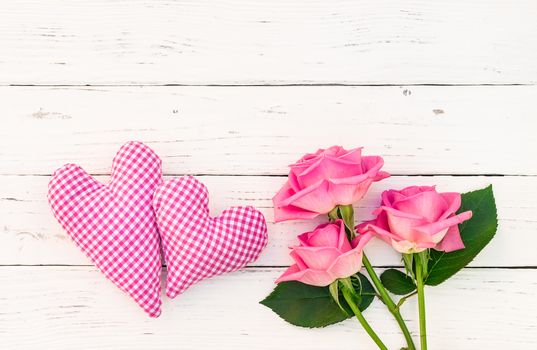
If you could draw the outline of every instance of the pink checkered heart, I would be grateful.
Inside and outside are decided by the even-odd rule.
[[[155,216],[152,207],[152,197],[157,187],[162,183],[161,160],[151,149],[139,142],[130,142],[121,147],[113,161],[111,181],[107,186],[96,180],[77,165],[68,164],[57,170],[49,183],[48,199],[56,218],[78,246],[108,278],[122,290],[127,293],[152,317],[159,317],[161,310],[160,287],[160,278],[161,266],[159,240]]]
[[[223,211],[218,217],[209,217],[207,188],[200,182],[193,177],[173,178],[159,187],[154,196],[153,205],[156,215],[168,271],[166,294],[171,298],[183,292],[191,285],[205,278],[240,269],[247,264],[256,260],[267,243],[267,229],[264,217],[260,212],[249,206],[243,207],[232,207]]]

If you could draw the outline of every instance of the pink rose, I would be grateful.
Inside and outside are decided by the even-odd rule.
[[[286,183],[273,199],[275,210],[275,221],[277,222],[294,219],[310,219],[329,212],[338,205],[348,205],[356,202],[364,196],[372,182],[387,178],[389,174],[380,170],[384,162],[380,156],[361,156],[361,148],[356,148],[348,151],[339,146],[334,146],[325,150],[321,149],[314,154],[307,154],[294,164],[290,165],[290,172]]]
[[[361,224],[356,227],[357,231],[363,234],[368,233],[373,233],[392,246],[397,251],[403,253],[417,253],[429,248],[441,251],[449,252],[465,248],[459,233],[458,225],[472,217],[472,211],[467,211],[457,215],[457,211],[461,205],[461,195],[457,193],[438,193],[434,186],[411,186],[399,191],[395,190],[389,190],[382,193],[382,205],[372,213],[378,215],[376,219]]]
[[[318,286],[327,286],[337,279],[349,277],[359,271],[362,265],[362,249],[372,236],[368,234],[359,236],[354,239],[351,244],[348,239],[345,230],[345,226],[343,220],[338,220],[333,223],[329,223],[318,226],[313,232],[307,232],[298,236],[300,245],[292,248],[290,255],[295,260],[296,264],[289,267],[275,283],[294,280],[307,284]]]

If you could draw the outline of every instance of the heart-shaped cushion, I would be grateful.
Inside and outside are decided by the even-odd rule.
[[[192,176],[171,179],[159,187],[154,196],[153,205],[156,215],[168,272],[166,293],[171,299],[183,292],[191,285],[205,278],[240,269],[247,264],[256,260],[267,243],[267,226],[263,215],[251,206],[239,207],[232,207],[225,210],[217,217],[209,217],[208,192],[204,185]]]
[[[161,264],[158,232],[154,213],[152,209],[152,197],[157,187],[162,183],[161,160],[150,148],[139,142],[130,142],[121,147],[113,161],[111,180],[108,185],[100,183],[78,166],[73,164],[68,164],[57,170],[50,181],[48,195],[49,203],[56,218],[78,246],[111,281],[128,294],[152,317],[159,317],[161,304],[160,293],[160,280]]]

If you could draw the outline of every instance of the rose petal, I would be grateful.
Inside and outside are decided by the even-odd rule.
[[[371,220],[365,221],[355,226],[355,231],[359,234],[367,233],[367,230],[365,229],[367,225],[374,224],[376,220],[377,219],[375,219]]]
[[[336,221],[336,223],[339,227],[338,238],[338,248],[341,253],[345,253],[351,250],[352,248],[351,244],[349,241],[346,233],[345,224],[343,220],[340,219]]]
[[[340,159],[346,160],[357,164],[361,164],[361,153],[363,148],[362,147],[358,147],[350,150],[348,151],[343,150],[345,149],[340,149],[341,155],[338,155]]]
[[[306,284],[323,287],[328,285],[332,283],[335,279],[328,272],[309,269],[303,270],[299,270],[297,266],[293,265],[286,270],[276,281],[276,283],[295,280]]]
[[[340,234],[340,229],[341,225],[336,221],[335,225],[330,223],[318,226],[313,232],[309,232],[307,236],[307,245],[317,247],[330,247],[339,248]]]
[[[458,230],[458,225],[452,225],[449,229],[443,239],[434,249],[440,251],[450,252],[462,249],[465,247],[460,235],[459,228]]]
[[[291,205],[285,205],[283,204],[285,200],[294,194],[294,192],[287,181],[277,194],[273,197],[274,211],[274,216],[275,222],[279,222],[287,220],[300,219],[311,219],[320,214],[299,208]]]
[[[361,227],[360,232],[362,234],[366,234],[370,233],[380,238],[389,244],[390,244],[391,239],[401,240],[399,239],[401,238],[384,229],[374,224],[367,223],[365,226]]]
[[[292,265],[286,269],[282,275],[275,281],[275,283],[279,283],[285,281],[293,280],[293,278],[289,276],[294,276],[302,272],[300,271],[304,271],[299,268],[299,266],[295,264],[296,265]]]
[[[302,166],[306,163],[311,163],[311,162],[316,160],[319,156],[325,152],[327,151],[323,149],[319,149],[314,153],[307,153],[296,162],[290,165],[290,167],[298,166]]]
[[[274,208],[278,208],[283,206],[287,206],[289,204],[285,204],[284,201],[296,193],[292,188],[288,180],[285,183],[272,199],[274,206]]]
[[[447,208],[443,214],[439,219],[439,220],[443,220],[449,217],[453,214],[455,214],[460,207],[461,205],[461,194],[459,193],[451,192],[447,192],[445,193],[441,193],[439,194],[443,197],[447,204]]]
[[[392,208],[386,207],[381,207],[386,213],[389,227],[389,231],[397,237],[396,240],[403,240],[416,241],[417,239],[415,232],[415,227],[427,223],[427,221],[422,217],[407,213],[402,212]]]
[[[424,220],[421,216],[410,213],[403,212],[396,209],[392,207],[384,206],[380,206],[382,207],[378,208],[384,211],[388,214],[399,217],[404,218],[418,220]]]
[[[377,182],[382,180],[391,176],[390,173],[383,171],[379,171],[375,177],[374,176],[373,181]]]
[[[370,177],[372,177],[376,176],[384,164],[384,161],[382,157],[378,156],[363,156],[362,159],[362,167],[363,173],[367,173]]]
[[[330,155],[336,157],[346,154],[348,152],[343,147],[336,145],[335,145],[328,148],[317,154],[318,155]]]
[[[291,247],[292,250],[291,250],[290,254],[291,258],[295,261],[296,265],[300,268],[298,269],[302,270],[309,268],[299,255],[295,253],[293,249],[296,247]]]
[[[393,234],[389,231],[389,227],[386,212],[379,208],[378,216],[373,220],[365,221],[360,224],[356,226],[356,229],[359,234],[364,234],[371,230],[371,227],[374,226],[380,230],[385,231],[388,235],[393,236]]]
[[[391,207],[394,200],[394,197],[397,192],[394,190],[386,190],[382,192],[381,197],[381,205]]]
[[[299,191],[300,191],[301,188],[299,183],[298,182],[296,174],[292,171],[291,171],[288,176],[288,184],[292,191],[288,193],[293,194]]]
[[[355,249],[362,251],[366,244],[370,241],[373,236],[373,234],[369,233],[364,233],[366,234],[361,234],[354,238],[352,242],[352,247]]]
[[[308,220],[316,217],[320,214],[318,213],[308,211],[292,206],[285,206],[287,207],[274,208],[274,219],[276,223],[284,221],[293,220]]]
[[[300,269],[298,265],[294,264],[296,265],[292,265],[287,269],[284,272],[275,282],[276,283],[280,283],[280,282],[297,280],[302,277],[307,270],[308,269]]]
[[[301,187],[304,188],[314,185],[320,181],[335,178],[342,178],[355,176],[362,173],[362,168],[360,163],[356,163],[342,159],[325,156],[322,156],[305,171],[297,175],[297,179]]]
[[[427,191],[399,200],[394,201],[392,205],[394,209],[407,213],[411,213],[425,218],[429,222],[434,222],[444,214],[448,206],[443,196],[435,191]]]
[[[286,206],[291,205],[300,208],[304,210],[321,214],[326,214],[337,205],[333,202],[328,190],[328,184],[325,180],[313,186],[311,186],[285,199],[281,203],[282,206]]]
[[[297,236],[298,239],[300,243],[300,246],[310,246],[309,241],[309,234],[310,236],[311,232],[306,232]]]
[[[394,240],[391,240],[391,244],[394,249],[399,252],[403,254],[418,253],[423,251],[427,249],[426,247],[420,247],[414,242],[413,242],[406,240],[402,240],[398,241]]]
[[[341,253],[337,248],[333,247],[295,247],[292,252],[301,258],[308,268],[319,270],[325,270],[329,268],[333,263],[341,254]]]
[[[431,241],[436,244],[437,244],[444,238],[447,233],[449,228],[445,228],[445,229],[431,236],[429,236]]]
[[[473,213],[471,211],[467,211],[460,214],[456,215],[444,220],[432,223],[426,224],[416,227],[416,230],[427,234],[431,236],[451,226],[459,224],[471,218]]]
[[[413,196],[420,193],[424,192],[435,191],[435,186],[410,186],[398,191],[398,192],[404,196],[407,197]]]
[[[384,161],[382,157],[378,156],[368,156],[366,157],[362,157],[362,166],[363,172],[367,174],[372,180],[376,182],[391,176],[389,173],[384,171],[380,171],[381,167],[384,165]]]
[[[329,180],[329,192],[332,198],[332,201],[338,205],[349,205],[354,203],[358,201],[363,198],[372,183],[372,179],[367,178],[367,176],[358,176],[355,182],[352,178],[339,179],[335,179]]]
[[[362,251],[358,248],[354,248],[348,252],[338,256],[331,266],[327,270],[328,274],[335,279],[349,277],[356,273],[361,269],[362,263]]]

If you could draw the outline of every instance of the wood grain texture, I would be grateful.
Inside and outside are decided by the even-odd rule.
[[[436,185],[439,191],[468,191],[492,184],[498,207],[499,227],[497,235],[484,252],[477,257],[471,266],[537,266],[537,257],[534,253],[537,227],[537,177],[456,177],[448,176],[418,177],[396,176],[374,184],[366,196],[356,207],[356,220],[369,219],[373,210],[379,203],[381,191],[390,188],[401,188],[411,185]],[[74,245],[53,217],[46,201],[48,177],[40,176],[0,176],[0,218],[0,264],[46,264],[87,265],[92,263]],[[296,236],[300,233],[313,229],[317,223],[321,223],[326,218],[319,218],[313,221],[294,221],[274,224],[271,198],[285,181],[283,177],[225,176],[203,176],[198,178],[207,185],[210,193],[211,214],[216,215],[229,206],[236,205],[253,205],[260,209],[267,218],[269,229],[269,245],[254,266],[286,266],[291,264],[287,247],[296,244]],[[372,241],[366,249],[373,263],[377,266],[401,265],[400,258],[390,247],[379,241]],[[109,177],[99,176],[99,180],[106,182]]]
[[[535,83],[537,79],[537,6],[534,0],[502,1],[459,0],[425,1],[420,0],[348,1],[230,0],[216,3],[209,1],[119,1],[5,0],[0,3],[0,84],[6,84],[257,84],[320,83],[371,84],[449,83],[462,84],[499,83]]]
[[[164,171],[169,174],[201,174],[278,175],[287,174],[287,165],[297,160],[302,154],[335,144],[348,147],[365,146],[364,154],[381,154],[385,160],[385,170],[395,174],[494,174],[537,175],[537,118],[533,115],[537,107],[537,86],[487,87],[396,87],[118,87],[84,88],[34,87],[0,87],[2,122],[0,133],[0,174],[51,174],[54,169],[67,162],[79,162],[92,174],[108,174],[113,155],[125,141],[140,140],[154,148],[164,161]]]
[[[304,349],[317,350],[350,348],[367,349],[375,348],[355,319],[322,329],[307,329],[295,327],[286,323],[258,302],[269,293],[282,269],[250,269],[201,282],[173,300],[164,298],[162,317],[151,320],[127,297],[92,267],[0,267],[0,337],[2,348],[22,350],[39,348],[46,349],[126,350],[141,349]],[[537,296],[537,270],[524,270],[485,269],[463,271],[441,286],[427,289],[429,345],[431,349],[532,349],[537,347],[537,305],[534,301]],[[364,314],[381,335],[391,350],[400,348],[404,341],[383,305],[376,300]],[[402,311],[415,337],[417,330],[416,300],[412,299],[403,305]]]
[[[500,224],[497,235],[472,264],[443,285],[427,289],[429,349],[537,349],[537,254],[537,136],[537,3],[533,0],[437,0],[324,1],[314,0],[228,0],[224,1],[154,0],[1,0],[0,11],[0,349],[109,350],[295,349],[300,350],[371,349],[375,348],[354,319],[325,329],[308,330],[289,325],[258,303],[273,289],[273,282],[290,262],[287,246],[294,244],[295,236],[322,221],[273,223],[271,198],[285,180],[286,166],[305,153],[337,143],[348,147],[365,146],[364,153],[383,155],[387,171],[398,175],[376,184],[356,208],[358,218],[369,218],[382,190],[416,184],[437,184],[440,191],[466,191],[494,184]],[[231,205],[255,205],[267,216],[270,244],[257,262],[242,271],[201,282],[173,301],[164,298],[162,318],[152,320],[95,269],[55,221],[45,200],[49,174],[66,162],[76,162],[106,182],[112,158],[119,147],[128,140],[140,140],[150,145],[163,158],[164,172],[168,175],[196,174],[209,187],[213,215]],[[403,345],[397,326],[377,300],[365,314],[393,350]],[[401,265],[398,256],[382,243],[374,240],[366,250],[376,266]],[[417,305],[413,299],[402,310],[417,340]],[[7,85],[44,85],[38,87]]]

